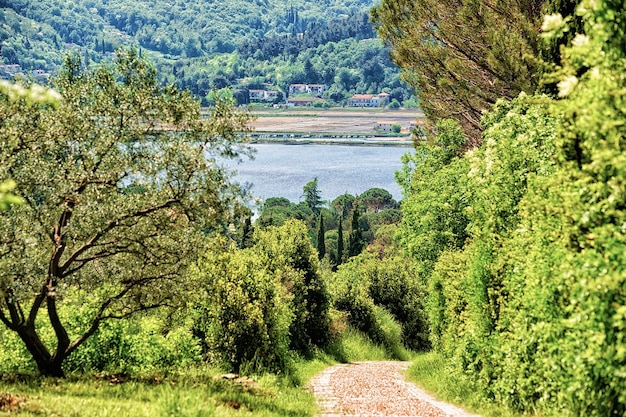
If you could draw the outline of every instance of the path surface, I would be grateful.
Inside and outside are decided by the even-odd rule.
[[[354,416],[365,417],[480,417],[468,413],[457,407],[438,401],[415,385],[404,380],[404,371],[410,366],[409,362],[360,362],[351,364],[340,364],[327,369],[312,379],[310,384],[322,411],[319,417],[350,417]]]

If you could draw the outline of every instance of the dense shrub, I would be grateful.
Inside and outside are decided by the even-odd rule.
[[[105,321],[94,335],[82,345],[67,359],[66,370],[70,372],[91,373],[121,373],[135,375],[142,375],[167,372],[199,363],[201,359],[200,345],[190,330],[191,324],[188,320],[173,320],[163,311],[156,314],[148,314],[130,319]],[[13,333],[3,328],[0,331],[0,372],[34,372],[36,368],[34,361],[21,342]],[[96,312],[85,291],[75,291],[66,295],[68,304],[59,312],[71,332],[78,332],[90,323],[91,316]],[[42,320],[39,324],[45,343],[54,343],[53,329]]]
[[[383,339],[383,334],[380,325],[377,321],[375,311],[376,306],[369,295],[367,283],[363,280],[356,269],[348,267],[353,261],[348,264],[343,264],[333,278],[333,282],[330,288],[332,293],[333,304],[336,309],[342,311],[346,314],[348,323],[350,326],[364,333],[373,341],[377,343],[382,343]]]
[[[221,238],[214,243],[194,272],[195,279],[205,290],[196,307],[195,333],[203,340],[205,353],[209,359],[236,370],[241,368],[278,371],[285,369],[289,348],[306,355],[314,346],[325,346],[330,339],[329,299],[324,283],[318,272],[319,264],[316,253],[309,240],[306,227],[302,222],[290,220],[280,227],[274,226],[255,230],[254,243],[250,248],[237,250]]]
[[[367,334],[373,341],[382,343],[381,326],[376,317],[376,308],[384,308],[402,328],[402,342],[407,347],[418,350],[428,349],[430,345],[428,334],[428,327],[423,303],[425,299],[425,288],[411,266],[411,260],[399,253],[392,236],[396,228],[392,226],[379,228],[375,239],[366,252],[341,265],[330,283],[334,307],[347,313],[349,323],[355,328]]]
[[[432,140],[418,143],[414,154],[406,154],[403,158],[403,170],[395,175],[402,188],[405,198],[402,204],[402,227],[399,234],[403,245],[410,255],[418,264],[423,276],[428,275],[440,253],[447,249],[458,249],[462,247],[467,237],[466,229],[468,222],[466,209],[469,204],[469,195],[466,184],[469,167],[467,161],[462,156],[462,148],[466,140],[459,125],[450,121],[440,121],[437,125],[437,134]]]
[[[284,368],[289,344],[289,328],[293,319],[293,314],[290,308],[290,296],[282,285],[278,277],[269,272],[261,260],[251,249],[237,250],[231,245],[226,251],[219,251],[216,244],[199,263],[195,274],[204,287],[205,295],[199,299],[200,304],[195,307],[196,317],[195,332],[202,339],[208,360],[236,371],[243,367],[253,370],[280,370]]]
[[[290,338],[290,346],[298,352],[306,353],[314,346],[325,346],[330,340],[329,296],[325,284],[318,271],[319,263],[316,252],[311,243],[306,225],[300,221],[290,220],[280,227],[269,227],[256,233],[256,243],[253,249],[262,260],[262,265],[270,273],[278,278],[291,297],[291,307],[294,317],[289,330]]]
[[[96,334],[67,359],[67,371],[86,372],[93,372],[120,373],[136,375],[160,374],[194,365],[201,362],[201,351],[198,341],[191,332],[189,323],[182,323],[173,327],[167,324],[163,317],[153,316],[147,316],[126,321],[113,321],[105,322]]]
[[[403,343],[409,348],[416,350],[427,350],[430,346],[427,322],[423,304],[425,296],[424,287],[420,284],[418,276],[412,271],[409,260],[405,257],[397,256],[379,260],[369,257],[360,267],[362,280],[369,284],[369,295],[375,304],[384,308],[401,324]]]

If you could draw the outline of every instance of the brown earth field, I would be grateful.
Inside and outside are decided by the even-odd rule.
[[[382,109],[326,109],[305,108],[301,109],[263,109],[250,112],[256,118],[250,125],[256,134],[269,133],[289,133],[317,135],[322,134],[338,134],[342,135],[351,134],[379,136],[375,129],[376,122],[384,122],[401,125],[403,134],[408,134],[410,124],[423,119],[423,114],[417,109],[386,110]]]

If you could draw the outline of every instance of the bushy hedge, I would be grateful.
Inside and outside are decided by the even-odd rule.
[[[545,415],[621,416],[626,414],[626,353],[624,331],[626,327],[626,190],[626,108],[624,104],[626,49],[626,8],[619,2],[582,0],[577,12],[584,22],[586,34],[577,34],[570,47],[563,48],[562,61],[552,80],[558,82],[560,100],[522,95],[511,102],[499,102],[484,118],[483,144],[479,149],[445,160],[446,143],[434,144],[441,149],[417,154],[402,178],[408,196],[403,207],[403,240],[429,287],[427,307],[433,345],[445,355],[450,371],[470,379],[488,401],[496,401],[523,412],[539,411]],[[558,36],[566,31],[568,19],[551,15],[544,26],[547,36]],[[459,196],[442,205],[440,195],[449,195],[450,184],[455,184]],[[428,178],[422,175],[431,166],[438,166]],[[465,221],[465,239],[460,239],[459,228]],[[447,126],[439,124],[439,134]]]
[[[249,249],[239,251],[235,249],[233,244],[225,241],[222,243],[230,246],[226,251],[210,250],[200,262],[195,272],[203,286],[205,293],[194,308],[196,317],[195,332],[201,338],[205,348],[205,354],[210,361],[238,371],[243,365],[251,370],[279,370],[284,368],[289,346],[289,328],[293,320],[293,314],[289,306],[291,298],[279,279],[264,268],[261,259]]]
[[[255,232],[254,245],[247,249],[237,250],[232,243],[221,239],[214,243],[192,275],[204,291],[194,308],[196,312],[195,332],[202,339],[206,356],[211,360],[232,369],[265,370],[280,371],[286,367],[289,349],[305,355],[315,346],[325,346],[330,340],[329,300],[325,285],[318,273],[318,262],[317,255],[309,240],[306,227],[302,222],[290,220],[280,227],[273,226]]]

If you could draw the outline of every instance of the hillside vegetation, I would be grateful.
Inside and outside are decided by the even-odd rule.
[[[349,1],[295,1],[288,3],[277,1],[184,1],[166,2],[86,0],[67,2],[21,0],[0,2],[0,64],[20,64],[25,71],[37,69],[53,72],[59,67],[68,52],[80,54],[84,66],[111,60],[112,53],[121,46],[136,46],[156,64],[162,80],[171,82],[188,89],[208,103],[206,97],[210,90],[231,87],[235,89],[272,89],[281,91],[285,97],[290,83],[323,83],[332,87],[324,97],[336,103],[345,103],[345,99],[355,93],[378,93],[384,89],[400,102],[410,98],[410,93],[400,81],[398,69],[388,60],[388,49],[378,41],[369,18],[369,9],[373,4],[371,0]],[[362,46],[358,41],[371,40]]]

